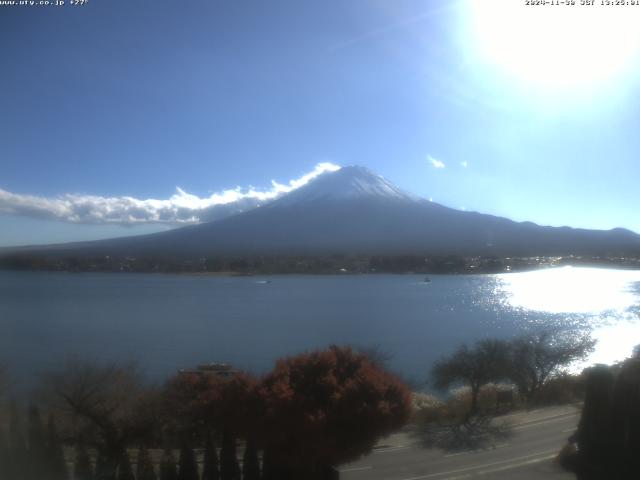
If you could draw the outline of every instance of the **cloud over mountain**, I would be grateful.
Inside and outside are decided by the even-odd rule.
[[[175,224],[191,224],[215,220],[256,207],[302,186],[323,173],[338,170],[339,166],[327,162],[317,164],[312,171],[285,184],[273,181],[269,190],[243,189],[239,187],[214,193],[208,197],[200,197],[190,194],[179,188],[169,199],[138,199],[130,196],[114,197],[106,197],[89,195],[67,194],[52,198],[14,193],[0,189],[0,213],[10,214],[35,218],[55,219],[73,223],[99,224],[103,223],[122,224],[162,223]]]

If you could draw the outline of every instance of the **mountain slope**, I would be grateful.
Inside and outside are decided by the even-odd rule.
[[[619,253],[640,252],[640,236],[623,229],[601,231],[539,226],[529,222],[519,223],[500,217],[451,209],[425,200],[403,191],[381,177],[362,167],[346,167],[338,171],[324,174],[308,184],[266,205],[216,221],[146,236],[56,246],[48,251],[76,255],[107,255],[196,257],[222,255],[306,255],[339,253],[350,254],[402,254],[406,253],[515,256]]]

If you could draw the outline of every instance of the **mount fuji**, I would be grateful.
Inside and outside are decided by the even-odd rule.
[[[508,219],[474,212],[460,211],[437,204],[404,191],[364,167],[352,166],[321,175],[306,185],[264,205],[214,221],[149,235],[33,248],[29,251],[79,256],[102,255],[146,257],[167,256],[189,258],[222,255],[285,255],[362,254],[488,255],[507,256],[569,255],[601,255],[617,253],[640,253],[640,236],[628,230],[616,229],[606,231],[540,226],[530,222],[515,222]]]

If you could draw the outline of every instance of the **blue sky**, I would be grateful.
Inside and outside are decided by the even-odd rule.
[[[68,217],[65,205],[75,202],[75,211],[119,208],[122,198],[197,202],[230,189],[273,191],[272,180],[286,186],[323,163],[367,166],[405,189],[445,205],[547,224],[597,228],[625,227],[640,232],[638,177],[640,173],[637,121],[640,110],[638,36],[627,24],[630,18],[636,21],[640,8],[614,11],[519,11],[476,1],[345,0],[305,1],[218,0],[170,1],[89,0],[85,6],[43,7],[0,6],[0,245],[69,241],[148,232],[175,227],[176,221],[159,222],[156,217],[134,223],[95,216]]]

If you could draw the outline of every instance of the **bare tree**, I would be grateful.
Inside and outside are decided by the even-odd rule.
[[[464,422],[468,422],[471,417],[477,414],[478,408],[478,397],[481,387],[489,383],[501,380],[507,376],[506,366],[509,355],[509,346],[507,342],[499,340],[482,340],[471,346],[463,345],[451,356],[437,361],[432,370],[432,376],[436,388],[446,389],[456,384],[468,385],[471,390],[471,404]]]
[[[48,389],[52,396],[53,406],[61,416],[66,417],[69,435],[85,444],[91,444],[98,449],[106,463],[106,477],[110,479],[124,453],[127,443],[148,435],[154,425],[155,398],[152,390],[144,385],[141,376],[133,364],[101,364],[84,360],[69,361],[61,371],[48,375],[47,379]]]
[[[533,399],[548,379],[559,374],[571,364],[586,357],[593,351],[596,341],[591,338],[589,334],[574,333],[557,329],[547,329],[520,337],[511,342],[509,367],[510,366],[509,378],[513,381],[521,395],[529,401]]]

